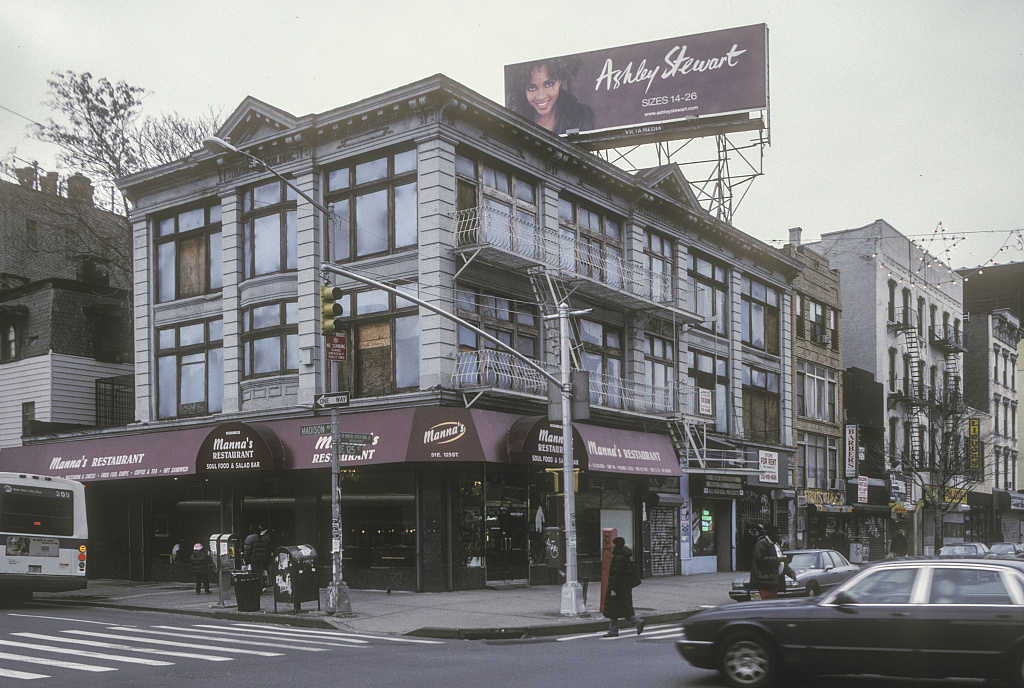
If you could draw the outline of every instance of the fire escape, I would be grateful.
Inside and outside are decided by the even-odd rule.
[[[896,311],[894,322],[889,322],[889,329],[902,335],[905,346],[904,373],[902,379],[891,372],[889,395],[890,408],[897,404],[902,405],[905,420],[909,427],[908,463],[919,471],[930,464],[934,456],[924,454],[935,449],[929,446],[930,428],[939,423],[946,438],[956,433],[965,410],[960,369],[960,355],[966,351],[960,331],[947,325],[934,325],[929,329],[927,343],[942,353],[944,363],[941,381],[933,378],[930,386],[926,386],[924,376],[925,366],[923,324],[917,311],[905,307]]]
[[[929,397],[924,388],[923,373],[924,363],[921,351],[923,343],[920,336],[919,313],[909,307],[896,310],[893,321],[889,323],[889,328],[903,337],[905,348],[903,376],[898,378],[895,371],[890,371],[889,405],[901,404],[904,412],[905,423],[909,426],[907,456],[910,466],[919,467],[924,465],[925,438],[927,434]]]
[[[527,278],[541,316],[553,314],[559,304],[579,295],[598,303],[614,305],[642,317],[666,317],[681,325],[697,323],[700,317],[678,306],[683,287],[672,275],[651,271],[621,255],[582,246],[559,233],[509,215],[493,207],[481,206],[457,212],[453,219],[456,238],[455,256],[458,262],[455,279],[475,262],[488,269],[512,270]],[[640,380],[589,372],[591,406],[663,418],[683,470],[742,471],[742,458],[727,450],[708,449],[706,421],[693,413],[695,394],[687,386],[653,387]],[[545,396],[548,383],[538,374],[509,353],[492,350],[458,352],[452,386],[462,391],[468,406],[488,392],[512,393]],[[544,360],[557,362],[559,350],[558,319],[543,319]],[[578,370],[587,368],[577,318],[572,321],[571,367]],[[550,364],[551,373],[556,374],[560,366]]]

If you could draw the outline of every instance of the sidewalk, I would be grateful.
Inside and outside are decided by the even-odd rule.
[[[137,582],[101,579],[90,580],[85,590],[56,593],[35,593],[34,600],[138,610],[162,611],[224,619],[338,629],[346,631],[445,638],[478,639],[533,637],[557,634],[595,632],[607,628],[607,621],[599,612],[599,586],[589,587],[584,613],[577,617],[564,617],[560,614],[561,586],[499,585],[480,590],[439,593],[387,592],[371,590],[350,590],[352,616],[327,615],[325,601],[326,589],[320,589],[320,611],[315,602],[304,602],[297,613],[291,603],[278,603],[275,613],[272,589],[261,595],[259,612],[238,612],[231,587],[224,588],[223,602],[215,583],[210,594],[196,595],[193,584],[176,582]],[[635,610],[651,624],[679,620],[703,607],[731,603],[727,593],[736,572],[648,578],[634,592]]]

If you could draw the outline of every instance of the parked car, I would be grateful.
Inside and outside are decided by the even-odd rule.
[[[787,579],[785,589],[779,591],[779,597],[794,597],[815,596],[838,585],[860,570],[860,566],[852,564],[839,552],[829,549],[799,549],[785,552],[788,563],[796,575],[796,579]],[[750,580],[749,574],[744,574],[733,581],[729,596],[736,601],[747,601],[751,599]]]
[[[984,557],[991,554],[989,547],[983,543],[979,542],[965,542],[946,545],[939,549],[939,557],[958,557],[973,556]]]
[[[1021,543],[1005,542],[998,542],[989,546],[991,553],[997,555],[1009,555],[1011,556],[1024,553],[1024,547]]]
[[[718,670],[726,682],[735,688],[763,688],[778,682],[786,670],[815,674],[879,674],[888,676],[982,678],[1002,680],[1024,687],[1024,561],[1013,559],[945,558],[892,559],[870,564],[834,590],[817,598],[785,599],[723,605],[697,613],[683,622],[683,636],[676,644],[679,654],[696,667]]]

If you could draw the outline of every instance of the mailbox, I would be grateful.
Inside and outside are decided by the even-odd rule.
[[[214,565],[215,571],[232,571],[240,568],[240,561],[241,549],[238,536],[233,534],[212,534],[209,539],[209,548]]]
[[[317,567],[317,552],[311,545],[280,546],[275,550],[271,563],[274,591],[275,612],[278,602],[293,604],[296,612],[300,611],[301,602],[316,600],[319,610],[320,600]]]

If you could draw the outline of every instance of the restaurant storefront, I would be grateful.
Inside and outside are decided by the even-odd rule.
[[[477,588],[498,580],[542,584],[559,582],[557,569],[546,566],[542,529],[563,525],[561,427],[530,417],[464,408],[421,407],[339,415],[339,432],[371,435],[361,454],[339,455],[343,544],[343,575],[350,587],[437,591]],[[188,579],[188,565],[170,560],[175,543],[187,551],[214,533],[234,533],[243,538],[254,523],[269,531],[273,546],[311,544],[319,553],[322,582],[330,577],[330,512],[331,424],[322,416],[77,437],[4,449],[0,458],[3,469],[73,478],[86,483],[91,535],[90,576],[139,580]],[[667,436],[578,424],[574,426],[577,531],[581,580],[599,577],[600,529],[615,526],[631,544],[643,538],[644,499],[651,480],[681,475]]]

